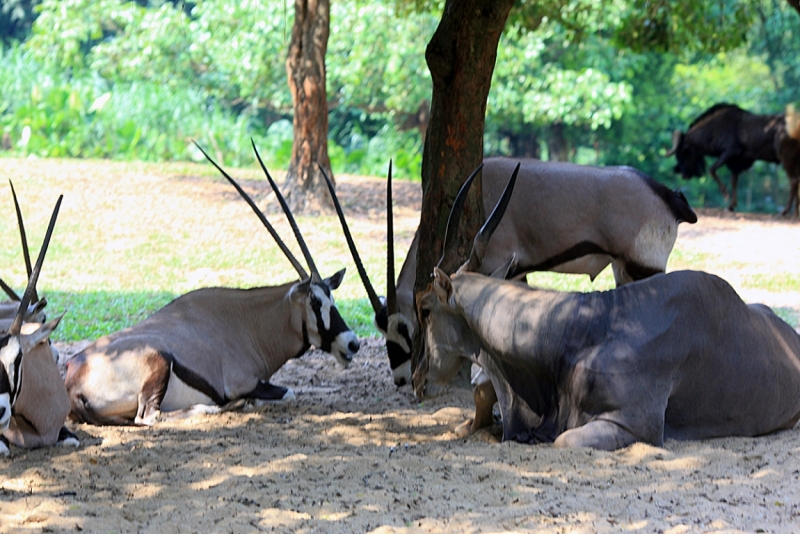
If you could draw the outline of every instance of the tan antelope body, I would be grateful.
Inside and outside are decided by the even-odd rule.
[[[61,200],[60,198],[55,208],[36,264],[29,277],[28,286],[17,307],[18,312],[0,335],[0,454],[8,454],[10,443],[26,449],[58,444],[78,445],[78,440],[64,425],[69,409],[69,402],[65,387],[49,344],[48,338],[60,321],[60,317],[45,323],[23,323],[28,304],[35,293],[35,287],[54,226]]]
[[[499,267],[514,252],[518,261],[510,277],[520,279],[529,272],[542,271],[587,274],[593,279],[610,263],[618,286],[664,272],[677,236],[679,222],[695,223],[697,218],[682,194],[667,188],[641,172],[629,167],[595,167],[531,159],[487,158],[482,167],[482,196],[486,214],[492,210],[500,198],[504,187],[516,164],[520,164],[516,193],[510,200],[505,218],[501,221],[488,245],[480,272],[488,275]],[[399,386],[411,381],[411,342],[418,325],[414,303],[414,282],[416,274],[417,240],[416,235],[397,279],[395,310],[374,304],[378,328],[385,337],[394,381]]]
[[[293,398],[292,390],[269,383],[269,379],[287,360],[301,356],[313,345],[334,355],[341,364],[347,365],[360,347],[356,336],[346,325],[335,306],[331,293],[342,281],[344,269],[327,279],[321,278],[276,185],[262,166],[294,230],[311,271],[310,277],[287,249],[255,204],[227,174],[209,158],[242,195],[265,225],[300,275],[301,281],[276,286],[247,289],[205,288],[185,294],[136,325],[97,340],[68,363],[66,384],[72,406],[71,418],[94,424],[153,424],[165,412],[190,410],[197,405],[216,407],[241,399],[274,400]]]
[[[703,272],[685,271],[657,275],[607,292],[569,293],[536,289],[520,283],[489,277],[476,272],[481,260],[479,241],[484,245],[491,235],[491,227],[480,232],[470,260],[451,277],[436,267],[431,287],[417,296],[425,337],[425,354],[414,378],[415,387],[423,387],[425,380],[445,380],[465,356],[480,364],[490,378],[501,409],[504,439],[528,443],[555,442],[555,446],[583,446],[612,450],[640,441],[660,446],[665,439],[700,439],[728,436],[757,436],[794,426],[800,418],[800,336],[765,305],[746,305],[723,279]]]

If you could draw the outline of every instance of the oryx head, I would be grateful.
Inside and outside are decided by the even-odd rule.
[[[0,432],[4,432],[8,428],[14,406],[19,395],[23,384],[23,359],[38,343],[46,342],[51,332],[57,325],[60,317],[47,323],[23,330],[23,324],[29,304],[35,294],[35,288],[48,245],[51,237],[63,196],[60,196],[55,206],[36,264],[33,268],[25,291],[20,301],[17,311],[7,332],[0,337]]]
[[[453,283],[461,274],[479,271],[490,237],[497,227],[507,207],[520,167],[519,163],[513,172],[500,200],[475,237],[469,259],[457,270],[452,279],[439,266],[452,262],[450,256],[455,253],[456,246],[455,241],[459,220],[468,191],[481,166],[477,168],[462,186],[455,200],[448,219],[442,256],[433,273],[433,280],[427,289],[415,295],[420,327],[423,333],[424,347],[421,357],[413,376],[414,393],[419,397],[436,395],[438,387],[430,385],[446,383],[456,374],[464,358],[476,357],[481,345],[467,323],[460,307]],[[513,255],[490,276],[504,278],[511,269],[514,261]],[[486,295],[487,301],[492,295]]]
[[[266,217],[246,193],[200,146],[195,143],[205,156],[236,189],[257,215],[291,263],[299,275],[301,280],[293,285],[289,292],[289,296],[292,303],[302,309],[303,321],[303,332],[310,344],[333,355],[341,365],[348,366],[360,346],[357,336],[346,324],[335,305],[332,291],[339,287],[345,272],[344,268],[327,279],[321,277],[293,216],[279,189],[263,163],[253,141],[253,147],[257,158],[291,226],[311,273],[310,276],[290,251]]]
[[[403,386],[411,380],[411,351],[414,328],[410,320],[398,312],[394,265],[393,236],[392,165],[390,160],[387,181],[387,294],[385,299],[378,297],[368,277],[354,242],[332,183],[322,167],[320,167],[329,189],[349,247],[361,279],[367,293],[375,315],[374,319],[376,327],[384,337],[394,382],[398,386]]]

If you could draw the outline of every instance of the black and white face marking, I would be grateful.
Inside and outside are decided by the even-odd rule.
[[[412,355],[411,351],[414,328],[410,321],[403,314],[397,313],[387,317],[387,309],[385,305],[375,316],[375,325],[384,337],[385,341],[394,383],[399,387],[411,382],[411,361]]]
[[[9,336],[7,335],[0,340],[0,432],[4,432],[9,427],[13,407],[19,394],[22,377],[22,349],[18,336]]]
[[[324,281],[320,283],[310,283],[306,305],[306,313],[308,328],[308,339],[311,344],[333,355],[341,365],[346,367],[352,360],[354,354],[359,350],[360,346],[357,336],[346,324],[336,308],[331,292],[332,288]]]

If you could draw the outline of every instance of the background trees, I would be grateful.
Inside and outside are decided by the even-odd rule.
[[[228,164],[251,165],[249,137],[254,137],[271,167],[288,169],[291,155],[293,107],[285,69],[294,18],[292,3],[267,0],[136,1],[102,0],[13,0],[0,6],[0,39],[4,43],[0,68],[0,146],[12,154],[158,160],[195,158],[190,141],[195,138]],[[591,1],[525,0],[512,9],[498,48],[498,57],[487,102],[484,147],[486,154],[529,155],[588,163],[634,165],[673,187],[682,187],[694,204],[723,205],[713,185],[703,181],[682,182],[670,171],[675,162],[663,157],[673,132],[714,102],[729,100],[757,112],[777,112],[798,99],[798,12],[785,0],[645,2],[639,0],[604,2],[602,11]],[[423,136],[433,87],[423,53],[440,20],[441,6],[424,4],[419,12],[406,2],[342,0],[331,4],[331,33],[326,57],[329,155],[334,171],[382,175],[391,156],[398,178],[421,178]],[[745,176],[740,201],[741,208],[771,211],[784,202],[785,181],[775,166],[762,164]]]

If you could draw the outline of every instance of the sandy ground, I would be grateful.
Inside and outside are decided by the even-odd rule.
[[[13,449],[10,457],[0,459],[0,532],[329,532],[691,532],[800,532],[800,429],[758,438],[733,438],[694,442],[667,441],[662,449],[640,444],[613,453],[500,443],[490,431],[459,440],[451,430],[470,414],[471,392],[454,386],[445,396],[420,402],[407,389],[393,386],[381,341],[369,338],[348,369],[339,368],[332,357],[315,351],[282,367],[272,381],[294,388],[297,400],[252,411],[228,413],[157,424],[154,428],[104,428],[69,424],[82,440],[81,448]],[[748,301],[760,301],[800,313],[800,295],[742,289],[747,277],[763,271],[798,273],[800,258],[800,223],[767,217],[742,217],[704,211],[697,226],[682,225],[679,239],[684,249],[707,255]],[[62,356],[67,357],[80,346],[61,344]]]

